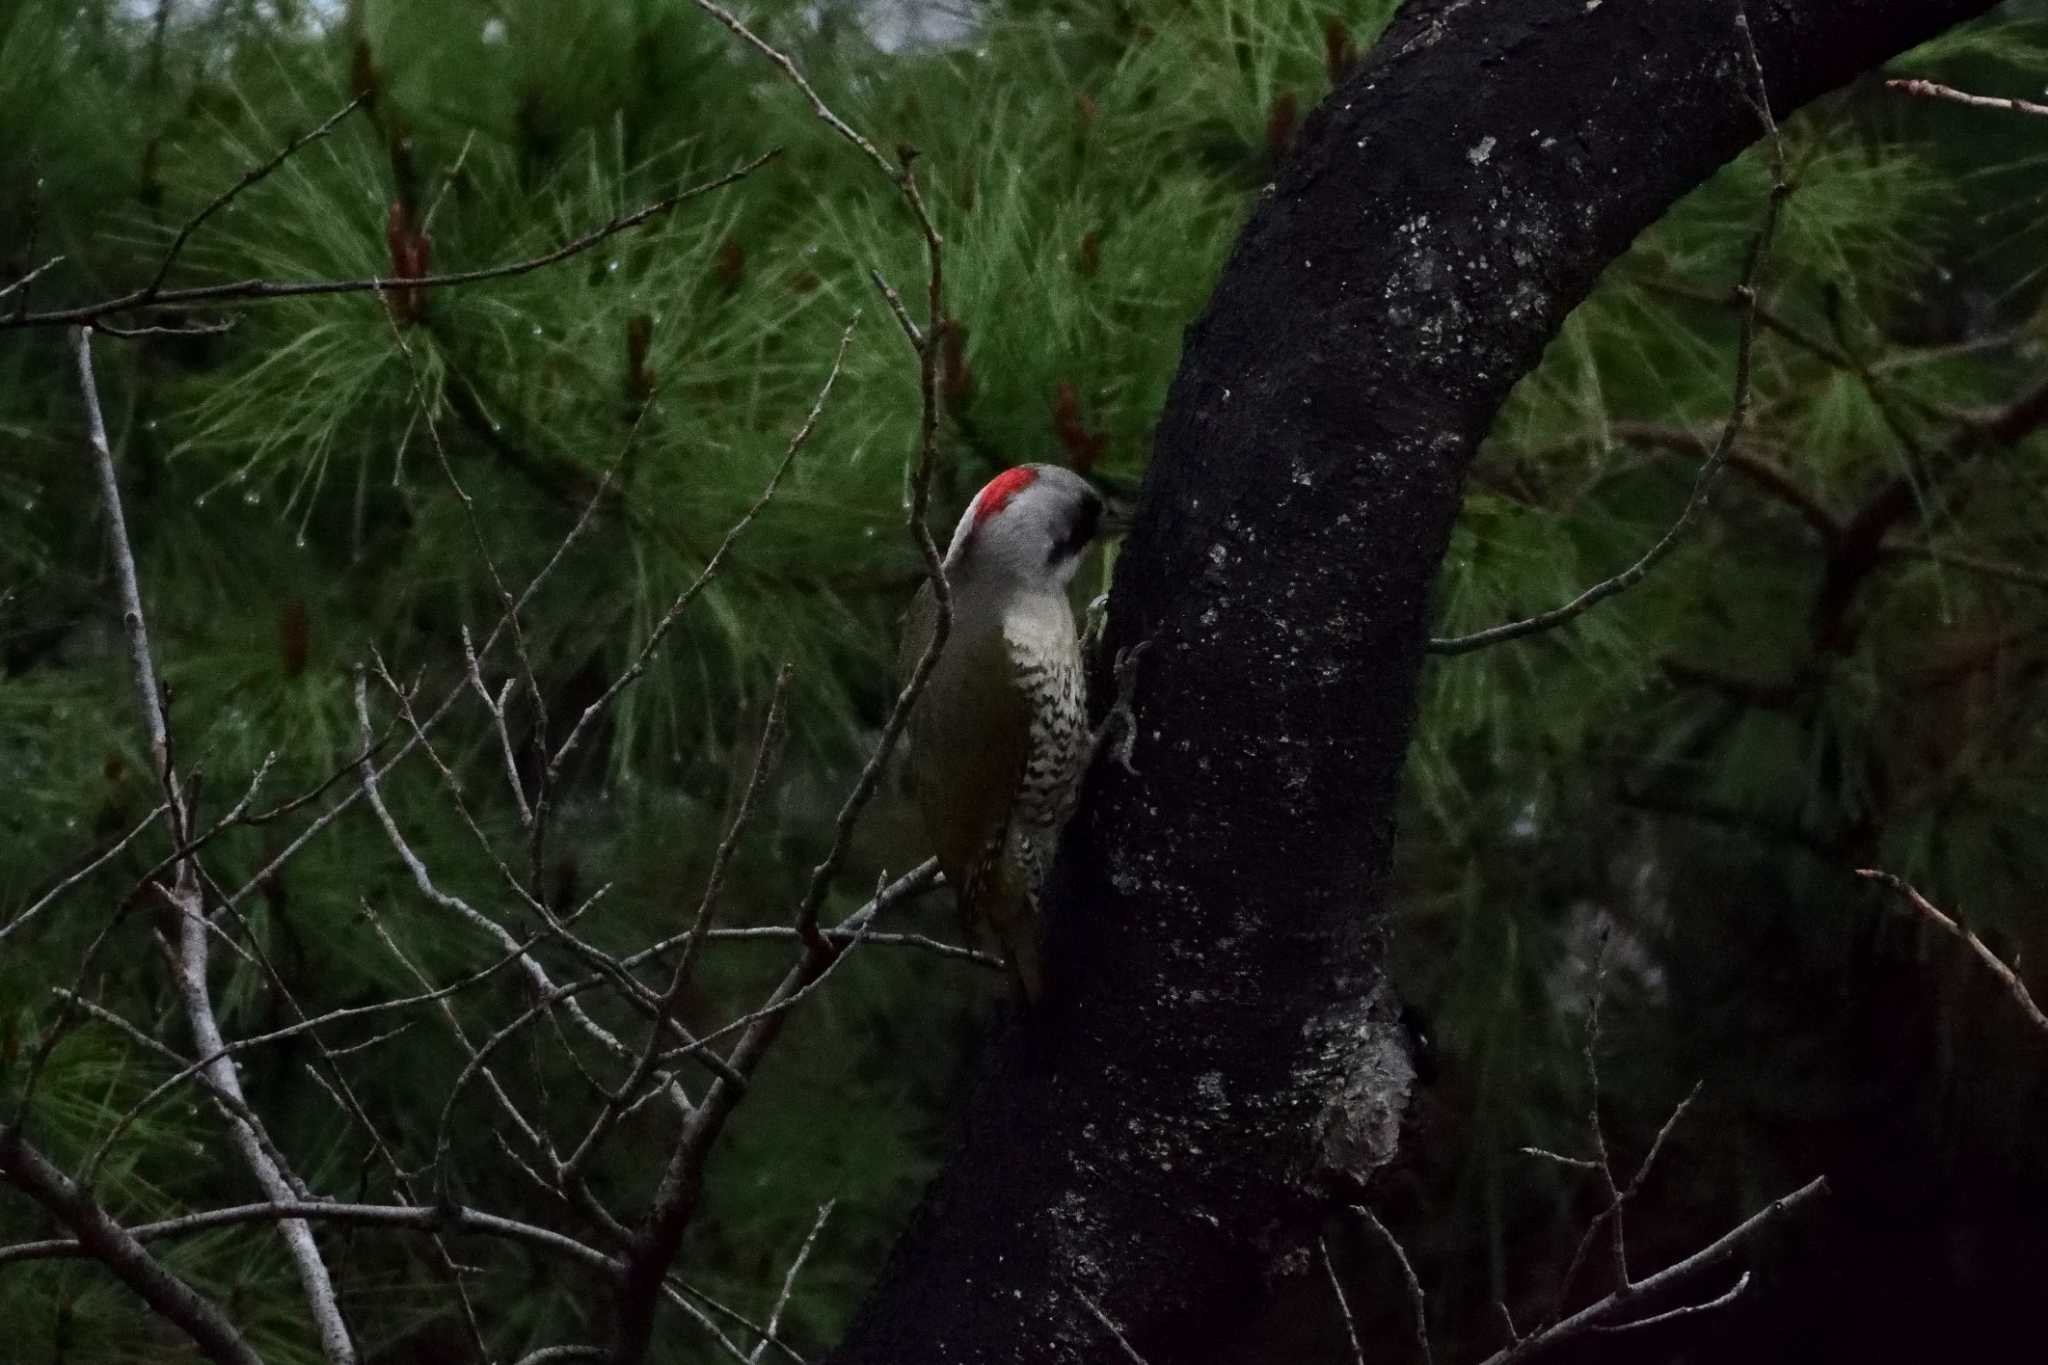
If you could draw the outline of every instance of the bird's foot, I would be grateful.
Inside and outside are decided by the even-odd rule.
[[[1113,671],[1116,687],[1116,697],[1103,723],[1093,737],[1094,756],[1107,747],[1125,771],[1133,776],[1139,775],[1131,759],[1138,734],[1138,727],[1133,707],[1139,658],[1152,642],[1148,639],[1117,651]]]

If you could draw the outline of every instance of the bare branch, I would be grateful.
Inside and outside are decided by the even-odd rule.
[[[1714,1299],[1697,1304],[1682,1306],[1651,1317],[1613,1326],[1596,1325],[1595,1331],[1610,1334],[1620,1334],[1718,1310],[1734,1302],[1750,1285],[1751,1273],[1745,1270],[1729,1290]]]
[[[178,945],[172,962],[179,994],[198,1052],[213,1059],[202,1066],[210,1088],[220,1098],[230,1136],[257,1182],[272,1199],[296,1198],[304,1194],[246,1104],[236,1070],[225,1053],[206,978],[208,926],[203,907],[196,861],[190,855],[180,861],[174,886],[162,892],[178,918]],[[167,798],[175,842],[189,838],[190,812],[176,775],[163,701],[155,673],[134,559],[92,368],[90,327],[75,333],[75,355],[114,556],[135,684],[156,775]],[[355,1352],[339,1310],[331,1278],[307,1224],[289,1220],[279,1225],[330,1365],[354,1365]]]
[[[1554,1325],[1520,1339],[1515,1344],[1488,1357],[1480,1365],[1505,1365],[1537,1350],[1548,1349],[1606,1325],[1632,1305],[1680,1285],[1695,1276],[1727,1263],[1743,1245],[1767,1228],[1822,1197],[1828,1188],[1825,1177],[1819,1177],[1771,1203],[1702,1250],[1653,1274],[1621,1288]]]
[[[1691,1091],[1677,1104],[1660,1127],[1644,1157],[1625,1187],[1617,1182],[1600,1115],[1600,1076],[1597,1057],[1608,942],[1603,936],[1597,958],[1582,1051],[1589,1087],[1588,1131],[1596,1155],[1590,1162],[1574,1163],[1598,1173],[1606,1193],[1606,1204],[1588,1223],[1555,1290],[1543,1327],[1552,1326],[1563,1317],[1568,1296],[1603,1226],[1610,1232],[1617,1279],[1625,1287],[1633,1282],[1628,1261],[1625,1232],[1625,1208],[1646,1183],[1672,1132],[1699,1095],[1704,1081],[1696,1082]]]
[[[648,409],[643,406],[630,427],[618,455],[612,461],[575,523],[559,542],[546,564],[529,580],[514,606],[523,608],[563,560],[570,548],[580,539],[617,480]],[[360,783],[326,809],[223,903],[233,908],[279,873],[282,868],[364,795]],[[466,686],[460,682],[449,689],[418,725],[415,733],[375,774],[380,777],[402,762],[452,708]],[[319,789],[280,809],[250,817],[251,824],[270,819],[314,796],[373,757],[385,741],[368,744],[358,758],[326,780]],[[502,616],[477,650],[479,657],[487,657],[509,623]]]
[[[442,987],[434,987],[422,978],[423,992],[358,1006],[340,1007],[262,1033],[223,1043],[191,1062],[150,1039],[146,1033],[73,991],[52,987],[54,993],[106,1022],[117,1025],[174,1062],[181,1068],[151,1089],[120,1116],[97,1145],[82,1170],[89,1182],[121,1134],[155,1103],[181,1083],[196,1076],[211,1089],[217,1063],[243,1051],[305,1035],[337,1022],[447,1001],[451,997],[490,978],[512,962],[525,960],[539,933],[524,941],[512,941],[504,956]],[[332,1057],[373,1045],[380,1038],[331,1052]],[[240,1102],[238,1097],[229,1097],[231,1106]],[[213,1091],[218,1099],[226,1092]]]
[[[713,858],[700,903],[660,1001],[654,1025],[630,1076],[607,1101],[596,1120],[565,1164],[559,1178],[571,1178],[579,1173],[655,1068],[665,1030],[686,987],[692,962],[708,931],[731,862],[779,758],[786,735],[786,705],[793,669],[785,664],[777,680],[747,786],[731,824]]]
[[[241,1112],[230,1109],[227,1116],[228,1133],[257,1182],[271,1200],[303,1199],[305,1190],[274,1155],[275,1144],[265,1141],[248,1115],[237,1069],[225,1055],[226,1045],[218,1027],[207,982],[207,922],[197,887],[180,886],[166,893],[178,913],[177,986],[198,1051],[212,1059],[201,1066],[211,1088],[243,1106]],[[306,1221],[288,1218],[278,1224],[316,1324],[323,1353],[331,1365],[352,1365],[357,1356],[339,1309],[331,1277]]]
[[[979,950],[910,932],[873,932],[859,935],[861,942],[872,947],[896,946],[912,947],[995,971],[1005,970],[1005,964],[996,956]],[[748,941],[801,941],[801,932],[792,926],[764,925],[710,929],[706,935],[707,940],[717,942]],[[824,930],[823,936],[837,947],[851,942],[855,934],[842,928]]]
[[[1735,24],[1756,89],[1742,92],[1763,123],[1771,153],[1773,180],[1761,225],[1748,254],[1742,279],[1733,292],[1741,307],[1731,408],[1714,446],[1699,471],[1679,515],[1652,546],[1620,573],[1594,584],[1563,605],[1530,617],[1461,636],[1432,638],[1427,647],[1432,654],[1454,655],[1539,633],[1568,622],[1600,602],[1640,583],[1675,547],[1699,510],[1747,421],[1750,404],[1753,355],[1757,327],[1756,282],[1766,261],[1784,201],[1793,189],[1787,178],[1776,124],[1770,112],[1768,96],[1745,14],[1738,8]]]
[[[1736,446],[1726,455],[1726,468],[1793,509],[1813,529],[1822,541],[1831,544],[1841,533],[1841,518],[1815,494],[1800,484],[1794,476],[1775,459]],[[1712,453],[1712,440],[1689,427],[1640,422],[1615,422],[1609,429],[1614,438],[1633,445],[1704,457]]]
[[[125,1234],[139,1243],[187,1236],[225,1226],[288,1221],[320,1221],[430,1233],[466,1233],[520,1243],[579,1262],[603,1273],[617,1270],[618,1262],[604,1253],[553,1230],[458,1204],[432,1205],[381,1205],[287,1198],[210,1210],[134,1226]],[[0,1262],[67,1258],[98,1254],[84,1239],[43,1241],[0,1248]]]
[[[137,697],[150,747],[154,775],[166,789],[176,838],[184,838],[182,804],[170,772],[169,737],[145,622],[137,573],[93,370],[90,327],[80,327],[74,334],[74,349],[88,425],[88,437],[95,463],[117,576],[122,617],[128,643]]]
[[[262,1361],[219,1308],[152,1258],[135,1235],[119,1226],[84,1189],[66,1177],[12,1127],[0,1128],[0,1173],[76,1234],[76,1254],[94,1257],[168,1321],[186,1333],[207,1357],[221,1365],[262,1365]],[[9,1258],[10,1249],[0,1249],[0,1263]]]
[[[787,1269],[780,1291],[772,1309],[764,1334],[747,1357],[749,1365],[755,1365],[764,1350],[776,1337],[784,1311],[793,1293],[796,1282],[837,1202],[829,1200],[820,1206],[816,1220]]]
[[[1075,1285],[1071,1290],[1117,1344],[1126,1359],[1133,1365],[1148,1365],[1144,1358],[1129,1341],[1113,1319],[1087,1294]]]
[[[522,944],[504,926],[479,911],[462,898],[441,890],[418,855],[411,849],[383,801],[377,773],[366,763],[362,771],[362,790],[386,836],[410,874],[421,895],[489,937],[516,960],[543,1000],[554,1003],[556,986],[543,964],[531,953],[531,940]],[[623,1043],[572,999],[567,1008],[580,1027],[613,1055],[623,1058],[632,1055]],[[434,753],[420,722],[414,718],[402,692],[397,692],[407,721],[413,728],[416,742],[425,750],[451,786],[455,779]],[[366,675],[359,671],[355,682],[355,702],[361,733],[367,738],[371,731],[366,692]],[[548,915],[544,932],[556,937],[569,938],[560,917]],[[672,1098],[680,1111],[689,1106],[679,1089],[672,1087]],[[481,830],[470,820],[472,831],[490,852]],[[517,891],[519,885],[506,869],[505,875]],[[468,821],[468,812],[457,797],[459,808]],[[382,676],[397,690],[387,671]]]
[[[919,442],[907,519],[908,529],[921,555],[936,608],[931,639],[896,701],[871,756],[835,819],[833,843],[814,870],[797,915],[797,927],[814,951],[831,951],[817,932],[817,916],[830,885],[851,846],[853,828],[876,788],[917,700],[933,672],[952,625],[952,602],[943,564],[927,521],[932,480],[937,471],[938,379],[940,328],[943,319],[943,240],[931,222],[912,168],[913,150],[907,148],[898,183],[925,234],[928,263],[927,320],[918,349],[920,393]]]
[[[553,250],[521,261],[467,271],[410,278],[376,277],[342,280],[288,281],[249,279],[212,285],[150,291],[144,288],[103,302],[67,309],[0,317],[0,329],[60,325],[95,325],[104,317],[143,307],[263,302],[283,298],[446,288],[526,274],[581,254],[609,238],[662,215],[689,200],[726,187],[746,177],[781,153],[775,148],[732,171],[619,216]]]
[[[17,290],[24,289],[33,284],[36,279],[65,260],[65,256],[60,254],[49,259],[41,265],[30,270],[0,290],[0,299],[4,299]]]
[[[126,340],[160,336],[187,337],[218,336],[233,331],[238,321],[231,316],[211,323],[151,324],[128,326],[116,324],[103,317],[92,320],[90,326],[96,331],[108,336]]]
[[[506,770],[507,784],[519,811],[522,826],[530,827],[534,821],[534,813],[527,800],[518,769],[517,760],[506,717],[507,703],[517,682],[510,679],[495,697],[483,681],[467,626],[461,632],[468,681],[492,718]],[[523,643],[523,632],[515,636]]]
[[[672,1302],[676,1302],[675,1294],[679,1291],[688,1302],[700,1304],[744,1329],[758,1340],[772,1346],[795,1365],[805,1365],[804,1358],[784,1341],[770,1333],[764,1324],[742,1313],[704,1291],[700,1287],[682,1282],[671,1277],[667,1282]]]
[[[67,892],[118,855],[167,811],[170,805],[167,801],[158,804],[134,827],[74,872],[61,879],[39,898],[0,928],[0,942],[4,942],[11,934],[28,923]]]
[[[1889,558],[1917,560],[1992,579],[2038,589],[2048,589],[2048,573],[1968,554],[1938,549],[1929,546],[1887,543],[1880,546],[1882,554]]]
[[[509,590],[490,551],[473,499],[458,479],[442,438],[434,404],[429,402],[416,356],[406,340],[396,312],[387,309],[387,321],[393,339],[405,361],[418,414],[422,418],[444,476],[461,505],[476,552],[497,595],[503,620],[510,625],[515,656],[534,712],[538,754],[546,755],[547,710],[526,640],[518,603]],[[504,716],[504,706],[512,687],[494,701],[482,683],[476,654],[465,626],[462,639],[469,678],[495,722],[507,768],[508,781],[530,839],[528,890],[533,897],[540,892],[552,772],[542,770],[533,804],[529,807],[520,778]],[[401,698],[410,722],[410,699]]]
[[[1423,1365],[1433,1365],[1433,1353],[1428,1334],[1426,1299],[1418,1277],[1401,1243],[1369,1207],[1361,1204],[1351,1206],[1374,1230],[1391,1251],[1401,1271],[1412,1314],[1414,1335]]]
[[[687,1119],[671,1151],[641,1230],[636,1236],[619,1292],[616,1356],[635,1361],[644,1353],[651,1325],[652,1298],[698,1205],[703,1168],[715,1141],[745,1093],[745,1084],[777,1037],[789,1010],[804,999],[859,941],[858,936],[846,951],[807,945],[761,1009],[710,1034],[693,1047],[702,1047],[720,1034],[744,1026],[745,1030],[725,1061],[737,1079],[718,1078]],[[878,891],[870,902],[843,920],[840,927],[859,934],[884,910],[928,886],[937,874],[935,858]]]
[[[889,162],[867,139],[836,115],[821,99],[791,58],[760,38],[735,15],[712,0],[695,0],[698,6],[780,69],[805,97],[816,116],[840,136],[859,149],[885,174],[894,178],[895,173]]]
[[[1883,884],[1904,900],[1907,905],[1948,934],[1963,941],[1979,959],[2001,982],[2035,1028],[2048,1035],[2048,1017],[2036,1003],[2018,974],[1986,946],[1977,935],[1940,910],[1900,877],[1878,869],[1857,869],[1857,875]]]
[[[1599,1171],[1599,1164],[1593,1160],[1567,1156],[1541,1148],[1530,1146],[1524,1146],[1517,1149],[1520,1153],[1574,1169],[1589,1171]]]
[[[1327,1239],[1318,1238],[1317,1249],[1334,1299],[1339,1310],[1351,1352],[1354,1365],[1366,1365],[1366,1359],[1358,1334],[1355,1319],[1329,1253]]]
[[[1906,78],[1886,80],[1885,84],[1888,88],[1905,94],[1955,103],[1971,107],[1992,109],[2048,117],[2048,105],[2018,99],[1979,95],[1923,79]]]
[[[914,351],[922,352],[924,345],[924,334],[909,314],[900,294],[878,268],[871,268],[869,273],[872,281],[880,292]]]
[[[676,597],[652,631],[631,664],[582,713],[546,767],[550,785],[558,781],[561,768],[593,722],[620,693],[643,673],[654,651],[682,613],[713,580],[726,555],[773,498],[796,457],[812,436],[841,371],[859,315],[857,311],[844,328],[834,360],[805,420],[794,435],[760,495],[728,530],[695,579]]]
[[[292,139],[267,161],[249,169],[232,185],[218,194],[182,226],[161,261],[152,279],[142,291],[136,306],[140,306],[157,296],[189,238],[213,214],[223,208],[244,191],[266,178],[303,147],[325,136],[345,118],[369,99],[368,91],[358,94],[345,105],[309,132]]]

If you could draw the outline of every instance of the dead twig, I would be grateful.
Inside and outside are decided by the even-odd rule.
[[[1886,80],[1887,88],[1909,95],[1946,101],[1971,107],[1993,109],[2037,116],[2048,117],[2048,105],[2012,98],[1979,95],[1927,80],[1914,78]]]
[[[253,1177],[271,1199],[304,1198],[305,1192],[248,1108],[235,1067],[226,1058],[207,980],[208,931],[195,856],[180,859],[172,887],[158,889],[176,916],[176,947],[172,957],[175,984],[198,1052],[213,1059],[202,1068],[220,1102],[229,1135]],[[80,327],[75,334],[75,356],[116,567],[120,602],[138,700],[153,764],[167,801],[174,840],[181,845],[190,839],[191,808],[176,771],[163,696],[156,677],[134,559],[92,365],[90,327]],[[329,1271],[305,1221],[287,1220],[279,1225],[320,1338],[322,1350],[330,1365],[355,1365],[355,1348],[342,1318]]]
[[[118,855],[146,830],[165,814],[169,807],[168,801],[158,804],[135,826],[72,873],[62,878],[46,892],[0,928],[0,942],[4,942],[16,930],[25,926],[70,890]]]
[[[530,273],[586,252],[607,239],[663,215],[684,203],[742,180],[779,155],[781,149],[773,149],[734,170],[621,215],[552,250],[522,260],[473,270],[407,278],[378,276],[343,280],[288,281],[253,279],[173,289],[140,289],[102,302],[65,309],[0,317],[0,329],[72,325],[98,325],[103,318],[142,308],[265,302],[283,298],[450,288]]]
[[[1698,473],[1681,512],[1657,541],[1626,569],[1595,584],[1561,606],[1530,617],[1461,636],[1432,638],[1426,647],[1431,654],[1454,655],[1543,632],[1572,620],[1598,603],[1640,583],[1660,561],[1674,549],[1704,503],[1746,423],[1751,402],[1753,353],[1758,324],[1756,284],[1769,253],[1784,201],[1791,192],[1777,126],[1770,111],[1768,94],[1745,14],[1738,10],[1735,24],[1745,60],[1744,98],[1758,114],[1770,153],[1773,181],[1761,224],[1748,253],[1742,276],[1731,297],[1737,301],[1740,316],[1731,407],[1717,440]]]
[[[1426,1298],[1419,1279],[1402,1244],[1369,1207],[1361,1204],[1352,1206],[1353,1210],[1372,1228],[1392,1253],[1402,1273],[1404,1287],[1411,1310],[1414,1336],[1422,1365],[1433,1365],[1433,1353],[1428,1333]]]
[[[220,1309],[151,1256],[134,1233],[121,1227],[83,1188],[66,1177],[12,1127],[0,1128],[0,1173],[74,1233],[75,1254],[95,1257],[164,1319],[183,1331],[208,1358],[220,1365],[262,1365],[262,1360]],[[9,1248],[0,1250],[0,1263],[13,1258]]]
[[[859,315],[857,311],[844,328],[834,360],[805,420],[788,443],[784,453],[759,496],[731,526],[695,578],[672,601],[629,666],[580,715],[546,766],[548,784],[558,783],[563,763],[575,750],[589,728],[624,688],[641,676],[659,644],[687,608],[715,578],[728,553],[774,497],[794,461],[814,433],[825,406],[841,372]]]
[[[558,1178],[574,1178],[597,1149],[656,1067],[665,1030],[689,980],[689,971],[710,925],[731,862],[780,756],[786,734],[786,704],[793,671],[786,664],[777,680],[749,780],[732,821],[713,858],[700,903],[659,1002],[655,1022],[629,1077],[606,1102],[585,1136],[558,1173]]]
[[[1946,933],[1963,941],[1994,976],[2001,982],[2035,1028],[2048,1035],[2048,1017],[2036,1003],[2016,971],[1990,950],[1976,934],[1936,907],[1914,888],[1896,875],[1874,868],[1857,869],[1858,876],[1881,883],[1897,895],[1913,910]]]
[[[1700,1251],[1653,1274],[1622,1287],[1576,1313],[1487,1357],[1480,1365],[1506,1365],[1533,1352],[1555,1346],[1603,1327],[1613,1327],[1611,1320],[1643,1300],[1676,1287],[1731,1260],[1743,1246],[1767,1228],[1802,1210],[1828,1192],[1826,1177],[1818,1177],[1768,1205]],[[1732,1301],[1733,1296],[1725,1293],[1704,1304],[1694,1306],[1699,1312]]]
[[[542,587],[586,530],[617,481],[649,408],[641,407],[620,448],[580,514],[547,561],[526,584],[514,606],[522,609]],[[230,908],[238,906],[250,895],[276,877],[291,860],[364,795],[360,783],[315,818],[223,903]],[[379,779],[401,763],[448,713],[466,689],[466,681],[451,686],[429,713],[420,718],[414,734],[380,767],[373,769]],[[390,732],[373,745],[366,742],[363,752],[306,796],[273,811],[249,817],[251,824],[268,820],[311,799],[344,776],[354,773],[381,749]],[[502,615],[476,651],[480,658],[487,657],[509,624]]]
[[[1319,1238],[1317,1245],[1318,1253],[1342,1321],[1354,1365],[1366,1365],[1366,1358],[1358,1334],[1354,1316],[1329,1253],[1327,1239]]]
[[[66,257],[60,254],[49,259],[42,264],[28,271],[4,287],[0,287],[0,301],[16,291],[28,288],[42,275],[64,261]]]
[[[358,94],[345,105],[309,132],[291,139],[272,157],[244,172],[233,185],[222,191],[186,221],[176,235],[149,283],[144,288],[134,306],[143,306],[160,294],[164,283],[188,240],[213,214],[225,207],[243,192],[266,178],[303,147],[326,136],[344,119],[367,101],[368,91]]]
[[[789,1265],[763,1334],[747,1358],[749,1365],[756,1365],[763,1351],[776,1337],[784,1311],[792,1296],[796,1282],[837,1202],[828,1200],[819,1209],[815,1222]]]
[[[1134,1365],[1148,1365],[1145,1359],[1135,1348],[1116,1323],[1094,1299],[1075,1285],[1072,1292],[1116,1343],[1127,1361]]]

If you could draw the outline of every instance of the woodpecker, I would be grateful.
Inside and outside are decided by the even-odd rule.
[[[951,604],[951,629],[909,722],[909,753],[914,789],[931,843],[971,933],[983,925],[1003,949],[1016,985],[1028,1003],[1042,991],[1038,889],[1094,745],[1087,721],[1082,653],[1067,589],[1084,553],[1103,526],[1103,500],[1083,478],[1057,465],[1011,467],[982,487],[958,523],[943,563]],[[906,684],[932,639],[938,614],[930,583],[925,584],[907,615],[898,665],[899,681]]]

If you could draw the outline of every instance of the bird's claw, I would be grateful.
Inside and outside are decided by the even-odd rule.
[[[1107,623],[1107,611],[1110,595],[1107,591],[1092,598],[1085,608],[1081,636],[1084,657],[1092,656],[1100,641]]]
[[[1140,776],[1131,759],[1139,730],[1133,709],[1138,660],[1152,642],[1148,639],[1118,650],[1113,665],[1116,694],[1098,737],[1098,743],[1109,742],[1110,733],[1117,732],[1111,748],[1115,760],[1131,776]]]

